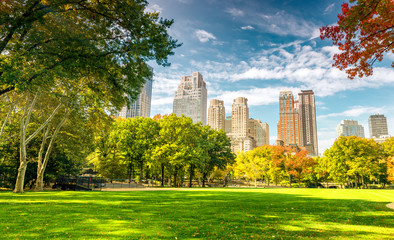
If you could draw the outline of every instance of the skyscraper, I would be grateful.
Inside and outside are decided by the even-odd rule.
[[[265,145],[269,145],[269,127],[267,123],[264,123],[262,122],[258,119],[249,119],[249,131],[251,136],[255,139],[256,143],[256,147],[262,146]]]
[[[387,120],[386,117],[384,115],[376,114],[369,116],[369,123],[370,137],[373,138],[378,138],[381,136],[389,135],[388,134]]]
[[[249,109],[247,103],[247,99],[243,97],[239,97],[234,99],[232,107],[231,131],[228,135],[231,139],[231,147],[233,152],[235,153],[239,151],[248,151],[254,149],[256,146],[256,140],[252,137],[250,133],[249,122]]]
[[[231,127],[232,120],[232,116],[227,116],[225,119],[225,131],[227,134],[231,133],[231,129],[232,125]]]
[[[224,102],[220,100],[215,99],[211,99],[210,101],[210,105],[208,109],[208,125],[217,130],[225,130],[225,111]]]
[[[337,136],[338,138],[342,136],[355,136],[364,138],[365,137],[364,132],[364,128],[363,126],[358,124],[358,121],[350,120],[343,120],[337,127]]]
[[[280,92],[279,101],[279,119],[277,127],[278,134],[278,138],[283,141],[285,146],[294,145],[300,146],[299,127],[298,119],[297,104],[291,91],[285,89]]]
[[[243,138],[247,136],[248,130],[249,111],[247,103],[247,99],[243,97],[239,97],[235,99],[234,99],[232,107],[232,116],[231,133],[233,137],[238,138]]]
[[[300,147],[305,147],[308,152],[313,155],[318,155],[318,146],[317,129],[316,118],[315,101],[314,92],[311,90],[301,90],[301,93],[298,94],[298,99],[299,131],[299,137]]]
[[[117,115],[118,117],[127,118],[131,118],[139,116],[142,117],[150,117],[151,106],[152,92],[152,80],[150,77],[148,80],[147,78],[145,84],[140,93],[135,101],[132,101],[129,96],[129,98],[131,102],[130,107],[124,106],[121,110]],[[150,70],[153,71],[153,69],[149,66]]]
[[[202,76],[199,72],[195,72],[190,76],[181,76],[181,82],[175,94],[173,105],[173,112],[178,116],[184,115],[193,119],[193,123],[201,122],[204,125],[206,125],[207,113],[207,93],[206,84],[203,80]]]

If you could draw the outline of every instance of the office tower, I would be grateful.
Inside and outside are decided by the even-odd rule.
[[[384,136],[388,135],[387,119],[386,118],[384,115],[376,114],[369,116],[369,123],[370,137],[373,138],[380,138],[380,136]]]
[[[318,155],[318,144],[317,131],[316,118],[315,101],[314,92],[311,90],[301,90],[301,93],[298,94],[298,109],[299,121],[298,119],[299,127],[299,137],[300,147],[304,147],[311,155]]]
[[[201,122],[204,125],[206,125],[207,113],[207,93],[206,84],[203,79],[202,75],[198,72],[194,72],[191,76],[181,76],[181,82],[175,94],[173,105],[173,112],[178,116],[184,115],[193,119],[193,123]]]
[[[232,116],[231,133],[234,138],[243,138],[247,136],[248,130],[249,110],[247,104],[247,99],[243,97],[239,97],[235,99],[234,99],[232,107]]]
[[[269,145],[269,127],[267,123],[263,123],[258,119],[249,119],[249,132],[251,136],[255,139],[256,143],[256,147],[262,146],[265,145]]]
[[[120,112],[119,111],[117,115],[118,117],[127,118],[131,118],[139,116],[142,117],[150,117],[151,106],[152,92],[152,78],[148,78],[150,79],[146,79],[144,86],[141,91],[136,100],[134,101],[129,98],[131,103],[129,107],[127,105],[122,108]],[[154,70],[149,66],[147,67],[149,67],[152,72]]]
[[[231,133],[231,126],[232,118],[231,116],[227,116],[225,119],[225,131],[227,134]]]
[[[210,105],[208,109],[208,125],[217,130],[225,130],[225,111],[224,102],[220,100],[215,99],[211,99],[213,100],[210,100]]]
[[[277,125],[278,137],[281,141],[282,140],[285,146],[300,146],[299,135],[299,128],[298,119],[297,104],[291,91],[285,89],[280,92],[279,101],[279,120]]]
[[[249,111],[247,103],[247,99],[242,97],[237,97],[239,98],[234,99],[232,107],[231,128],[231,133],[228,133],[228,135],[231,139],[231,148],[234,153],[241,151],[245,152],[254,149],[256,146],[256,140],[251,136],[249,126]]]
[[[337,136],[338,138],[342,136],[356,136],[364,138],[364,128],[363,126],[358,124],[358,121],[350,120],[343,120],[337,127]]]

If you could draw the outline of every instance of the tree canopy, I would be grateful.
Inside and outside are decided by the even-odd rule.
[[[0,96],[15,89],[20,90],[32,89],[37,86],[50,87],[56,79],[73,79],[84,78],[88,79],[87,87],[98,95],[107,94],[112,96],[113,103],[121,104],[126,100],[123,93],[136,97],[144,81],[144,77],[150,76],[151,72],[144,62],[154,60],[161,65],[168,65],[167,58],[179,44],[167,34],[167,30],[174,21],[160,18],[158,12],[149,13],[145,10],[148,3],[146,0],[105,0],[99,1],[81,0],[77,1],[67,0],[28,0],[24,1],[4,0],[0,6],[0,79],[1,85]]]
[[[332,65],[342,70],[346,70],[348,77],[352,79],[357,75],[360,77],[372,75],[373,71],[372,67],[375,62],[383,59],[385,53],[390,52],[394,53],[394,0],[350,0],[350,6],[347,2],[342,4],[342,13],[338,15],[337,25],[331,26],[325,26],[320,29],[321,35],[321,39],[332,39],[334,45],[338,46],[341,52],[334,55],[335,63]],[[394,61],[391,66],[394,67]]]

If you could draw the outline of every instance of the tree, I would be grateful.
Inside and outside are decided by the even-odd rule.
[[[15,89],[22,90],[34,89],[36,85],[45,88],[50,87],[56,79],[66,78],[75,79],[83,76],[90,79],[89,88],[98,94],[103,94],[102,87],[112,90],[105,93],[111,94],[115,103],[123,103],[126,99],[124,92],[133,97],[137,96],[145,78],[152,74],[144,62],[154,59],[160,65],[168,65],[167,58],[179,44],[167,34],[167,30],[174,21],[160,18],[158,12],[151,13],[144,10],[148,4],[146,0],[106,0],[98,1],[82,0],[78,1],[66,0],[49,0],[45,1],[35,0],[18,1],[14,0],[4,0],[0,6],[0,65],[0,96]]]
[[[309,153],[307,151],[303,149],[303,150],[298,151],[293,154],[289,154],[287,158],[286,159],[285,166],[287,167],[289,174],[293,175],[294,177],[298,179],[299,187],[301,184],[301,178],[302,180],[305,175],[312,173],[313,167],[313,166],[317,164],[312,157],[306,155]],[[290,182],[290,187],[291,185],[291,180]]]
[[[320,29],[321,35],[321,39],[332,39],[334,45],[339,46],[340,53],[334,55],[335,63],[332,65],[342,70],[346,70],[348,77],[352,79],[357,75],[360,77],[372,75],[373,71],[372,66],[377,60],[381,61],[385,53],[390,51],[394,53],[394,0],[350,0],[351,6],[347,3],[342,3],[342,13],[338,15],[338,20],[337,25],[331,26],[325,26]],[[394,67],[394,61],[391,66]]]
[[[231,142],[224,131],[220,130],[220,131],[213,129],[209,126],[203,126],[197,123],[197,127],[200,133],[199,145],[200,151],[203,153],[198,155],[197,161],[192,162],[191,168],[196,166],[202,174],[203,187],[205,187],[205,182],[209,174],[213,172],[216,166],[219,170],[224,170],[228,164],[233,164],[235,156],[231,151]],[[192,175],[191,173],[190,178],[191,180]]]
[[[192,119],[184,116],[178,117],[174,113],[159,119],[159,123],[160,129],[158,139],[158,144],[151,150],[151,164],[160,170],[161,174],[161,185],[164,187],[165,171],[169,173],[169,181],[171,184],[171,177],[174,177],[173,185],[177,186],[178,173],[188,165],[189,165],[191,160],[199,156],[198,140],[195,127],[193,124]]]
[[[341,137],[334,142],[333,146],[325,151],[324,156],[326,162],[327,160],[328,171],[333,180],[340,183],[349,185],[357,188],[360,184],[360,179],[362,185],[365,185],[368,180],[378,180],[379,168],[379,160],[381,157],[381,150],[378,144],[374,140],[351,136],[349,137]]]
[[[381,144],[385,160],[386,160],[386,164],[383,163],[383,165],[386,165],[381,167],[388,169],[386,171],[385,177],[386,175],[389,182],[394,182],[394,137],[392,137],[388,139]]]
[[[120,150],[130,159],[127,160],[135,160],[130,163],[136,163],[140,169],[140,173],[139,178],[141,183],[143,176],[143,170],[148,160],[151,151],[154,147],[157,142],[159,131],[159,126],[158,122],[150,118],[140,117],[134,118],[129,118],[123,121],[117,121],[114,126],[113,130],[110,137],[111,141],[116,142]]]

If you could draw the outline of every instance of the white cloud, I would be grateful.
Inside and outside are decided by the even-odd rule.
[[[279,11],[273,14],[248,13],[248,18],[244,19],[245,23],[253,24],[258,27],[261,31],[272,33],[282,36],[294,36],[310,38],[314,38],[318,36],[317,31],[319,26],[315,23],[292,15],[285,11]]]
[[[195,33],[196,37],[198,38],[200,42],[204,43],[209,41],[212,40],[216,40],[216,38],[213,34],[208,32],[204,30],[198,29],[200,30],[196,30]]]
[[[324,11],[324,14],[326,14],[330,13],[333,9],[335,5],[335,3],[331,3],[333,4],[328,5]]]
[[[161,7],[157,4],[152,4],[154,5],[148,5],[145,10],[145,11],[150,12],[162,12],[163,8]]]
[[[226,9],[226,12],[230,14],[235,17],[242,16],[244,15],[244,12],[242,10],[234,8],[230,8]]]
[[[241,27],[242,30],[252,30],[255,28],[253,26],[249,25]]]
[[[370,115],[376,113],[382,113],[386,112],[385,109],[385,107],[379,107],[359,106],[354,106],[349,109],[342,112],[336,113],[332,113],[318,116],[318,119],[321,119],[331,117],[358,117],[365,114]]]

